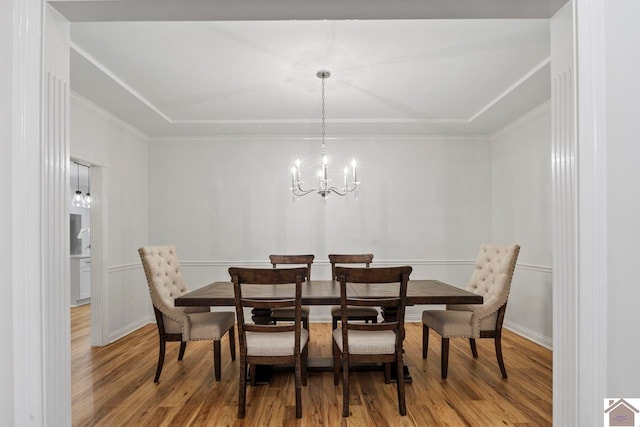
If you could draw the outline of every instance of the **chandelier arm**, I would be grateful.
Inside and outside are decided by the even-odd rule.
[[[317,189],[315,188],[307,190],[303,190],[298,184],[298,187],[292,187],[293,194],[297,197],[299,197],[304,196],[313,192],[317,191]]]
[[[355,186],[345,189],[340,189],[336,187],[331,187],[326,190],[328,192],[332,192],[340,196],[345,196],[349,193],[353,192],[357,189],[357,185],[353,185]]]

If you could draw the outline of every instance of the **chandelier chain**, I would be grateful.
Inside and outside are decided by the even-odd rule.
[[[321,155],[323,158],[326,154],[325,135],[326,126],[325,128],[325,77],[322,77],[322,108],[321,112],[322,120],[322,138],[321,151]]]

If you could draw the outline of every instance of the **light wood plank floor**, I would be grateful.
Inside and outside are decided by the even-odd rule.
[[[72,409],[74,426],[281,426],[286,425],[319,426],[540,426],[552,425],[552,356],[550,351],[508,331],[504,333],[503,348],[509,379],[502,380],[495,357],[492,339],[478,340],[479,359],[473,360],[466,339],[451,340],[449,378],[443,381],[440,377],[440,337],[432,333],[427,361],[421,358],[421,323],[406,324],[405,362],[411,369],[414,383],[406,385],[407,417],[398,415],[395,384],[384,384],[382,372],[356,372],[351,375],[350,418],[341,418],[341,386],[334,386],[332,373],[310,373],[308,387],[303,387],[303,419],[295,420],[294,374],[284,372],[275,374],[270,385],[247,387],[247,414],[244,420],[237,420],[238,362],[231,362],[226,339],[222,343],[222,382],[215,382],[213,378],[212,347],[210,342],[188,343],[184,361],[177,362],[178,343],[169,343],[163,371],[159,384],[152,383],[157,361],[157,331],[155,325],[148,325],[109,346],[91,348],[89,339],[89,305],[71,309],[72,339]],[[329,357],[331,353],[330,324],[311,324],[310,357]]]

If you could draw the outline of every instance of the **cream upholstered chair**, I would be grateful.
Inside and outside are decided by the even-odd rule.
[[[301,386],[307,384],[306,362],[307,364],[309,330],[302,328],[301,302],[302,292],[302,284],[307,274],[307,268],[273,269],[232,268],[228,269],[233,283],[239,336],[240,352],[238,418],[244,418],[245,412],[247,373],[247,365],[252,369],[257,365],[285,364],[294,365],[295,379],[296,417],[302,418]],[[292,324],[270,325],[262,325],[245,322],[244,309],[249,307],[258,308],[292,308],[294,315]],[[268,286],[270,290],[278,286],[278,296],[273,298],[251,297],[257,293],[256,286]],[[243,293],[247,284],[252,288]],[[252,373],[252,382],[256,375]]]
[[[269,258],[273,268],[275,269],[279,264],[284,265],[307,265],[307,273],[306,280],[310,280],[311,265],[312,265],[314,259],[314,255],[280,255],[270,254]],[[279,321],[292,321],[295,315],[292,308],[273,308],[271,314],[271,320],[275,323]],[[309,328],[309,320],[310,308],[307,306],[302,306],[302,317],[303,327],[308,330]]]
[[[175,246],[151,246],[139,248],[139,253],[144,269],[156,318],[159,335],[159,358],[154,382],[158,383],[163,365],[167,341],[181,341],[178,360],[183,360],[187,341],[213,340],[214,375],[217,382],[221,380],[221,351],[220,340],[228,331],[231,359],[235,361],[235,336],[234,332],[235,316],[234,312],[210,312],[209,307],[175,307],[174,302],[175,298],[187,293],[188,289],[184,281],[176,251]]]
[[[430,310],[424,311],[422,316],[423,328],[423,359],[427,357],[429,333],[430,328],[435,330],[442,338],[441,361],[441,377],[446,380],[448,368],[449,338],[464,337],[469,338],[472,354],[474,358],[478,357],[475,339],[480,338],[494,338],[497,359],[503,378],[508,378],[502,355],[501,340],[501,332],[512,279],[520,247],[516,245],[506,245],[482,244],[476,263],[474,272],[468,285],[467,290],[483,296],[483,304],[473,305],[448,305],[446,310]]]
[[[338,385],[340,366],[342,366],[343,376],[343,417],[349,417],[349,367],[351,362],[376,363],[384,363],[385,383],[390,383],[390,364],[395,362],[397,370],[397,395],[400,415],[406,415],[403,366],[404,321],[407,287],[412,267],[367,268],[356,268],[336,267],[336,276],[340,282],[341,304],[341,326],[333,330],[334,384]],[[351,323],[348,313],[348,307],[367,307],[380,306],[397,307],[397,320],[375,324]],[[347,296],[347,283],[384,284],[393,287],[387,298],[356,298]]]
[[[332,272],[332,280],[336,280],[336,268],[337,264],[363,264],[368,268],[373,260],[374,254],[329,254],[328,257],[330,261]],[[367,322],[377,323],[377,320],[379,312],[375,307],[348,307],[348,316],[349,320],[359,320]],[[332,329],[336,329],[337,324],[341,317],[341,306],[335,306],[331,308],[332,324]]]

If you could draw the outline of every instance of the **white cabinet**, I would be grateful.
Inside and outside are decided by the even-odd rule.
[[[89,255],[72,255],[70,258],[70,305],[75,306],[85,304],[90,302],[91,276],[91,260]]]
[[[81,258],[79,264],[79,299],[81,300],[90,298],[91,268],[91,258]]]

